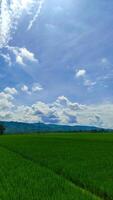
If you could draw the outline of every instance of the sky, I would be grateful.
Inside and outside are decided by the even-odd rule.
[[[98,126],[108,128],[113,128],[113,42],[113,11],[112,13],[113,4],[112,0],[95,1],[87,0],[0,0],[0,120],[12,121],[35,122],[39,122],[61,124]]]

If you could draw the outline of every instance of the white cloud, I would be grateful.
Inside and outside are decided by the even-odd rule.
[[[76,76],[77,78],[82,77],[84,77],[86,74],[86,70],[85,69],[81,69],[77,71],[76,72]]]
[[[17,50],[19,51],[18,52],[23,59],[26,59],[33,62],[36,62],[37,60],[32,52],[29,51],[25,48],[21,48]]]
[[[30,95],[34,93],[39,92],[43,90],[43,87],[39,84],[38,83],[34,83],[31,87],[26,86],[28,85],[24,85],[21,87],[21,91],[26,93]]]
[[[23,61],[23,59],[20,55],[16,55],[16,63],[17,63],[21,65],[25,65]]]
[[[55,102],[49,104],[39,101],[30,106],[24,105],[21,106],[15,105],[14,101],[16,92],[14,89],[4,89],[4,91],[0,93],[0,120],[10,120],[14,121],[33,122],[37,122],[52,123],[61,124],[82,125],[87,125],[103,127],[108,128],[113,128],[113,104],[111,103],[106,103],[98,105],[82,105],[78,103],[69,101],[66,97],[62,96],[57,98]],[[27,88],[22,89],[27,91]]]
[[[42,3],[44,3],[40,0],[11,0],[9,1],[5,0],[1,0],[0,4],[0,48],[4,47],[8,44],[11,39],[14,32],[17,27],[19,19],[23,16],[23,14],[29,15],[31,16],[31,20],[29,24],[29,29],[30,29],[35,21],[39,15],[42,7]],[[36,10],[36,14],[34,16],[34,14]]]
[[[44,103],[39,101],[40,102],[36,102],[36,103],[32,105],[32,108],[35,113],[35,114],[39,114],[40,115],[41,114],[48,115],[50,107],[49,109],[49,105],[48,105]]]
[[[6,46],[8,50],[14,54],[15,56],[16,63],[17,63],[21,65],[26,65],[27,60],[28,61],[33,62],[37,62],[38,61],[35,57],[34,53],[30,52],[29,50],[23,47],[23,48],[16,47]]]
[[[14,108],[15,105],[13,103],[14,95],[17,94],[17,90],[14,88],[7,87],[2,91],[4,92],[0,92],[0,111],[4,113],[5,115],[5,112],[9,112],[12,108]]]
[[[87,79],[85,80],[84,81],[84,86],[91,87],[95,85],[96,85],[96,81],[92,81],[88,79]]]
[[[18,93],[16,89],[14,88],[6,87],[4,90],[4,92],[8,94],[13,95]]]
[[[77,70],[75,75],[76,77],[76,78],[80,79],[78,78],[82,78],[82,82],[84,86],[86,86],[89,90],[89,88],[93,88],[93,85],[94,87],[97,83],[97,81],[93,81],[90,79],[89,78],[88,74],[86,74],[86,70],[84,69],[80,69],[78,70]]]
[[[10,109],[14,107],[13,103],[12,102],[14,98],[12,93],[11,95],[9,91],[8,94],[6,91],[5,93],[5,89],[3,92],[0,92],[0,111],[5,112],[6,110],[6,112],[10,110]]]
[[[30,122],[34,122],[41,121],[40,117],[39,117],[36,115],[35,115],[33,110],[32,107],[28,106],[25,106],[24,105],[16,107],[15,111],[12,113],[10,113],[10,116],[11,120],[15,121]]]
[[[8,54],[3,54],[1,53],[0,55],[4,60],[7,64],[8,63],[9,66],[13,65],[12,64],[10,55],[7,53]]]
[[[37,9],[36,13],[33,18],[30,22],[28,28],[29,31],[32,27],[35,21],[36,21],[40,14],[42,7],[42,6],[44,2],[44,0],[39,0],[38,2]]]
[[[8,8],[8,4],[7,0],[2,0],[1,3],[0,12],[1,10],[0,21],[0,48],[1,48],[7,44],[10,38],[10,32],[11,24],[11,20],[10,13]]]
[[[20,3],[21,3],[21,7],[26,10],[27,8],[28,10],[28,4],[30,6],[31,3],[32,5],[32,0],[21,0]]]
[[[43,88],[40,84],[36,83],[34,84],[33,84],[32,88],[32,92],[38,92],[43,90]]]
[[[21,88],[21,91],[29,95],[33,94],[32,93],[27,85],[23,85]]]
[[[29,90],[29,89],[27,85],[24,85],[21,87],[21,91],[26,92],[30,91]]]

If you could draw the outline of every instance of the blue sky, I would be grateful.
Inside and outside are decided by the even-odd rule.
[[[113,55],[112,57],[113,47],[112,42],[113,28],[112,24],[113,20],[113,15],[112,11],[113,3],[111,0],[108,2],[105,0],[101,1],[79,0],[24,0],[2,0],[0,4],[0,76],[0,90],[1,100],[0,104],[1,108],[1,120],[11,120],[31,122],[38,121],[42,121],[48,123],[52,122],[68,124],[77,124],[96,125],[104,127],[112,127],[113,116],[110,112],[113,111],[113,92],[112,88],[113,82]],[[6,105],[2,106],[5,101]],[[23,109],[23,113],[19,110]],[[75,105],[74,109],[71,108]],[[34,106],[36,110],[34,112]],[[86,120],[86,115],[88,119]]]

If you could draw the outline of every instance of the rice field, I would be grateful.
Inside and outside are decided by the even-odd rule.
[[[52,134],[22,135],[5,135],[0,137],[0,200],[100,200],[98,199],[113,200],[113,134],[85,134],[87,133],[79,134]]]

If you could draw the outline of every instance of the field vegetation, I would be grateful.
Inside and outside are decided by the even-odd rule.
[[[0,199],[6,200],[75,200],[97,200],[102,199],[109,200],[113,200],[113,134],[69,134],[48,134],[26,135],[8,135],[0,137]]]

